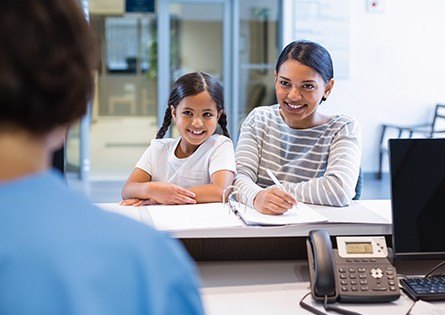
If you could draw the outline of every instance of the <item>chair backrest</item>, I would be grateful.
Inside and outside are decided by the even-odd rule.
[[[434,136],[434,132],[441,131],[445,131],[445,105],[443,104],[437,104],[435,110],[432,125],[431,137],[433,137]]]

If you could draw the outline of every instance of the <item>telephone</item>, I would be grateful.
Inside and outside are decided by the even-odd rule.
[[[388,251],[384,237],[371,236],[367,237],[336,237],[337,249],[333,249],[328,232],[323,230],[309,231],[307,247],[310,277],[311,293],[314,299],[319,301],[336,302],[334,301],[355,303],[366,302],[388,302],[398,299],[400,295],[396,271],[388,259]]]

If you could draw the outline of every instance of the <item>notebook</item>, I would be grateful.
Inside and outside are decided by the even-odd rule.
[[[305,204],[300,202],[298,209],[294,207],[281,215],[271,215],[263,214],[250,207],[235,201],[233,201],[229,204],[232,210],[246,225],[261,225],[265,226],[270,225],[282,225],[303,224],[321,222],[326,222],[328,219]]]

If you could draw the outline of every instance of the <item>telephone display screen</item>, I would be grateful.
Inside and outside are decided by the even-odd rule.
[[[346,250],[348,254],[372,254],[373,252],[372,246],[371,242],[346,242]]]

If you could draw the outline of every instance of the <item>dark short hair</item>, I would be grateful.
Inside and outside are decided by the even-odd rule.
[[[275,70],[278,73],[281,66],[286,60],[295,60],[315,70],[323,79],[325,83],[334,77],[333,65],[331,57],[329,53],[325,48],[318,44],[307,40],[293,41],[285,47],[281,53],[278,59]]]
[[[162,125],[155,138],[163,138],[167,130],[171,123],[171,113],[170,106],[176,108],[181,101],[186,97],[196,95],[202,92],[207,91],[210,95],[211,99],[216,103],[217,111],[224,110],[217,123],[221,126],[224,135],[230,137],[227,128],[227,118],[224,109],[224,96],[223,89],[219,81],[210,75],[204,72],[193,72],[184,75],[177,79],[173,85],[168,101]]]
[[[73,122],[81,117],[86,113],[87,105],[93,93],[94,81],[92,70],[96,66],[98,61],[93,37],[80,5],[80,1],[72,0],[2,0],[0,14],[0,128],[13,126],[38,134],[45,134],[57,126]]]

